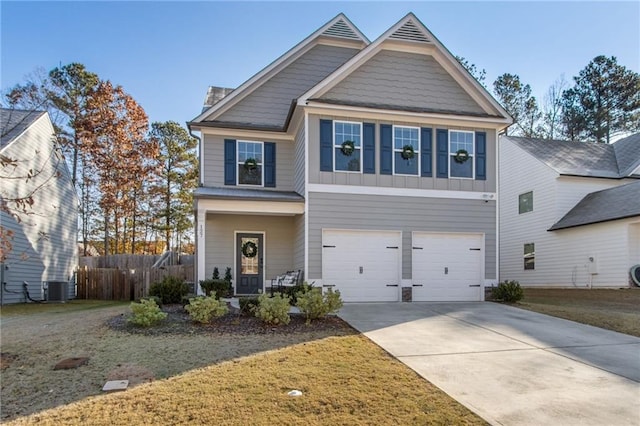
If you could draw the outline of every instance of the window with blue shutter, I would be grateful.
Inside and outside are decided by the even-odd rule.
[[[320,119],[320,171],[333,171],[333,124],[332,120],[324,120]]]
[[[475,157],[476,165],[476,180],[486,180],[486,132],[476,132],[476,159]]]
[[[229,139],[225,139],[224,144],[224,185],[236,185],[236,140]]]
[[[437,129],[436,133],[437,153],[437,178],[448,178],[448,170],[449,152],[448,133],[448,129]]]
[[[363,172],[369,174],[375,174],[375,123],[364,123],[363,126]]]
[[[276,144],[272,142],[264,142],[264,187],[276,187]]]
[[[392,125],[384,124],[380,124],[380,174],[391,175],[393,171],[393,140]]]
[[[432,177],[432,128],[421,128],[421,177]]]

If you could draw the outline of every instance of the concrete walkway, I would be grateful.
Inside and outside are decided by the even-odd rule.
[[[345,304],[338,315],[406,365],[489,422],[496,425],[640,425],[640,338],[635,337],[494,303],[414,303]]]

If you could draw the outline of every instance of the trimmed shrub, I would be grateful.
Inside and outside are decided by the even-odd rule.
[[[180,278],[170,276],[166,276],[161,282],[157,282],[152,284],[149,291],[149,296],[156,296],[160,298],[163,304],[174,304],[181,303],[183,296],[189,293],[189,286]]]
[[[259,299],[256,297],[243,297],[239,299],[240,313],[244,315],[254,315],[257,308],[259,304]]]
[[[160,322],[166,318],[167,314],[161,311],[159,307],[153,299],[142,299],[139,304],[134,302],[130,305],[133,315],[128,321],[136,326],[147,327],[151,326]]]
[[[336,313],[343,305],[339,291],[334,292],[330,288],[324,295],[321,288],[315,288],[305,283],[303,291],[297,293],[297,303],[296,305],[306,317],[306,323],[309,324],[312,320],[320,318],[332,313]]]
[[[208,279],[200,282],[200,286],[203,290],[206,295],[215,294],[217,299],[229,297],[233,295],[233,291],[232,287],[231,282],[225,280],[217,279]]]
[[[291,286],[283,287],[282,294],[289,297],[291,306],[296,306],[297,300],[297,294],[301,292],[305,291],[305,285],[307,285],[306,282],[304,283],[297,284],[293,286]]]
[[[257,317],[266,323],[273,325],[285,325],[290,322],[289,309],[290,309],[289,298],[288,296],[284,296],[277,294],[271,297],[265,294],[261,294],[258,299],[259,304],[255,312],[256,317]]]
[[[228,282],[231,283],[232,280],[231,267],[226,267],[225,271],[225,275],[223,279]]]
[[[214,267],[212,275],[212,279],[215,280],[220,279],[219,271],[218,267]]]
[[[492,293],[492,297],[494,300],[506,302],[516,302],[522,299],[524,295],[523,290],[518,281],[515,281],[505,281],[500,283],[497,287],[493,289]]]
[[[197,297],[190,299],[189,304],[184,307],[193,321],[205,324],[211,322],[212,319],[225,315],[228,311],[228,308],[225,302],[218,300],[215,296],[214,292],[210,297]]]

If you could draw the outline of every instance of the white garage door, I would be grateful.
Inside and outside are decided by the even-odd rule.
[[[454,234],[420,233],[414,232],[412,236],[412,283],[413,287],[412,300],[417,301],[477,301],[481,300],[482,267],[484,260],[483,236],[479,234]]]
[[[347,302],[398,301],[400,292],[401,233],[393,231],[365,231],[323,230],[322,277],[323,285],[333,285],[335,289],[340,290],[342,299]]]

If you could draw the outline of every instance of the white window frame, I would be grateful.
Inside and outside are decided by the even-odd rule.
[[[363,147],[364,143],[363,138],[363,123],[359,122],[340,120],[333,120],[332,143],[332,149],[333,171],[340,173],[363,174]],[[336,148],[341,148],[341,145],[336,145],[336,124],[338,123],[356,125],[360,125],[360,146],[355,149],[360,150],[360,171],[340,170],[336,170]]]
[[[533,212],[534,210],[534,205],[533,190],[519,194],[518,197],[518,214],[521,215]],[[523,196],[527,194],[531,194],[531,209],[523,212],[520,211],[521,199],[522,195]]]
[[[448,129],[448,162],[447,166],[448,170],[448,177],[451,178],[458,179],[475,180],[476,173],[475,166],[475,158],[476,154],[475,149],[475,132],[466,130]],[[451,175],[451,163],[452,157],[456,154],[451,152],[451,132],[462,133],[468,133],[472,135],[473,155],[470,156],[468,161],[471,161],[472,167],[472,177],[460,177]]]
[[[523,248],[523,271],[535,270],[535,257],[536,251],[534,242],[530,242],[528,243],[524,243]],[[532,268],[526,268],[526,262],[528,258],[532,259]],[[533,249],[533,251],[528,254],[526,252],[527,245],[531,245]]]
[[[236,185],[239,186],[253,187],[256,188],[260,187],[264,187],[264,164],[265,160],[264,149],[264,142],[262,141],[240,140],[236,140]],[[261,169],[261,185],[245,184],[241,184],[240,179],[239,166],[241,163],[239,159],[239,143],[245,143],[258,144],[261,146],[262,156],[262,162],[260,163]]]
[[[392,125],[392,165],[393,169],[392,171],[393,175],[400,176],[421,177],[421,159],[420,155],[421,151],[421,134],[420,127],[412,126],[396,125]],[[418,165],[417,174],[408,174],[396,173],[396,152],[402,152],[402,148],[396,150],[395,139],[395,132],[396,128],[400,128],[413,129],[417,130],[417,134],[418,138],[417,141],[418,147],[415,151],[414,159],[417,161]]]

